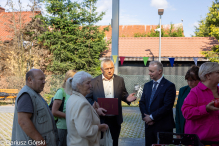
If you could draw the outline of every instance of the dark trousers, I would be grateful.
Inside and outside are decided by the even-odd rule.
[[[157,144],[157,132],[173,132],[173,129],[167,130],[163,131],[165,130],[159,130],[154,126],[150,126],[147,128],[145,128],[145,146],[151,146],[153,144]]]
[[[111,135],[113,140],[113,146],[118,146],[118,141],[120,133],[121,127],[121,125],[118,125],[117,120],[115,116],[108,116],[104,117],[104,123],[108,125],[110,130]]]
[[[58,131],[59,141],[58,146],[67,146],[67,129],[58,129]]]

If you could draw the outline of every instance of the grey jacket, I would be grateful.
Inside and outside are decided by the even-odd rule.
[[[30,95],[33,105],[34,112],[31,119],[36,129],[42,136],[46,141],[47,146],[57,146],[58,140],[58,135],[56,126],[52,123],[54,123],[54,119],[48,107],[46,102],[44,101],[43,100],[41,95],[36,93],[34,90],[27,86],[24,86],[20,91],[17,96],[15,104],[15,108],[14,115],[12,133],[11,146],[26,145],[31,145],[29,146],[35,145],[35,141],[33,140],[28,136],[26,134],[22,129],[18,123],[17,103],[18,100],[23,93],[27,93]]]

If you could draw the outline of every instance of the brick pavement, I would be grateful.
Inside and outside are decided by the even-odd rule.
[[[144,140],[145,135],[144,133],[145,131],[144,126],[144,122],[142,121],[140,112],[139,107],[123,107],[123,115],[124,121],[122,125],[122,129],[120,135],[119,142],[119,146],[145,146],[145,138]],[[175,116],[175,109],[174,107],[173,112],[174,118]],[[174,131],[175,133],[175,128]]]
[[[123,107],[123,113],[124,121],[122,125],[119,141],[119,146],[144,146],[145,143],[144,138],[144,122],[142,121],[140,112],[139,107]],[[13,117],[14,107],[15,106],[7,107],[0,106],[0,141],[10,140]]]
[[[120,138],[119,141],[119,146],[145,146],[145,142],[144,138]]]
[[[144,122],[142,121],[140,112],[139,107],[123,107],[123,117],[124,121],[122,125],[119,141],[119,146],[144,146],[145,144],[144,135]]]
[[[0,113],[14,113],[14,106],[0,106]]]

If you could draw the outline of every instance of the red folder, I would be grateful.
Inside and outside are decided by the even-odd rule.
[[[100,107],[105,109],[108,111],[104,114],[114,115],[118,115],[118,99],[116,98],[98,98],[98,103]]]

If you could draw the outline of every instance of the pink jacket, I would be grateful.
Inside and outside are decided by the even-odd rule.
[[[213,111],[208,113],[206,110],[206,105],[214,99],[213,92],[202,83],[200,81],[197,86],[193,88],[185,99],[183,105],[181,109],[184,117],[186,119],[185,128],[184,130],[186,134],[197,134],[200,139],[200,140],[213,141],[219,141],[219,111]],[[218,90],[219,92],[219,88],[218,86]]]

